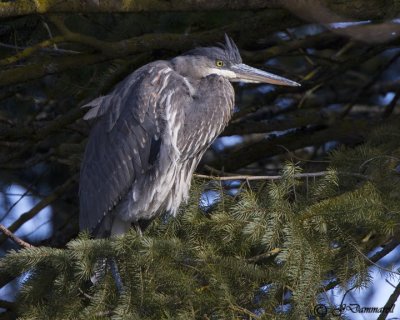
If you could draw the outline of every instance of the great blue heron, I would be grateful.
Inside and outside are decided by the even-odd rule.
[[[209,47],[197,48],[168,61],[155,61],[140,68],[128,76],[107,95],[97,98],[84,106],[91,108],[83,118],[96,120],[89,137],[81,169],[80,182],[80,228],[89,230],[96,237],[105,237],[125,233],[133,223],[140,232],[155,217],[164,212],[175,214],[181,202],[187,199],[193,173],[206,150],[226,126],[232,115],[234,104],[234,91],[230,82],[272,83],[277,85],[300,86],[295,82],[284,78],[243,64],[239,51],[232,39],[225,35],[225,43],[217,47]]]

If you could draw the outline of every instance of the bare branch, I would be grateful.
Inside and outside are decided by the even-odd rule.
[[[386,303],[381,314],[379,316],[377,320],[385,320],[387,317],[389,313],[389,312],[393,307],[400,295],[400,282],[399,282],[394,291],[389,298]]]
[[[272,181],[275,180],[280,180],[284,178],[284,176],[280,175],[259,176],[249,175],[245,175],[219,176],[214,176],[199,174],[194,174],[195,177],[210,180],[224,181],[239,180],[268,180]],[[320,171],[322,172],[306,173],[302,173],[293,175],[293,178],[299,179],[306,178],[312,178],[324,176],[330,173],[327,171]],[[361,174],[348,172],[338,172],[338,174],[357,177],[368,180],[369,177]]]
[[[22,247],[27,248],[33,248],[34,246],[23,240],[17,236],[4,226],[5,225],[0,224],[0,231],[6,236]]]
[[[283,178],[283,177],[284,176],[280,175],[260,176],[246,175],[224,176],[224,177],[213,176],[200,174],[194,174],[195,177],[210,180],[226,181],[237,180],[271,180],[271,181],[275,180],[279,180]],[[324,176],[328,173],[327,171],[323,171],[321,172],[309,173],[305,173],[297,174],[292,177],[297,178],[318,177]]]

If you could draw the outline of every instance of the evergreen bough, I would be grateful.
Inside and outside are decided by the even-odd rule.
[[[301,170],[298,165],[287,163],[282,171],[282,180],[243,184],[236,196],[225,194],[217,182],[212,184],[220,196],[209,212],[200,207],[198,200],[203,191],[204,181],[196,179],[193,184],[190,203],[184,207],[176,218],[163,217],[154,222],[141,238],[133,230],[124,236],[113,239],[92,239],[84,232],[64,249],[41,247],[9,252],[1,262],[1,272],[13,275],[26,274],[17,302],[20,319],[180,319],[305,319],[311,315],[323,292],[337,286],[360,288],[368,285],[371,280],[368,268],[371,264],[367,254],[392,236],[398,229],[400,218],[399,208],[400,130],[398,126],[386,126],[374,131],[366,143],[352,149],[341,148],[331,153],[327,174],[320,178],[300,179],[295,177]],[[111,273],[106,271],[95,285],[91,285],[90,278],[106,258],[115,258],[125,287],[124,294],[118,295]]]

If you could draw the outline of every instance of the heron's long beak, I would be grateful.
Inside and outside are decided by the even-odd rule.
[[[236,78],[230,79],[232,81],[241,81],[251,83],[266,83],[278,85],[291,86],[302,86],[298,83],[293,81],[277,75],[260,70],[249,66],[245,64],[237,64],[231,66],[231,70],[236,74]]]

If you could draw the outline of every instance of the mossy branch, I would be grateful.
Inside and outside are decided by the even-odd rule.
[[[213,1],[202,0],[176,1],[149,0],[145,1],[123,0],[104,0],[100,1],[80,0],[58,1],[60,0],[40,0],[36,1],[22,0],[18,0],[13,2],[0,3],[0,17],[8,17],[35,14],[62,13],[127,13],[138,12],[161,11],[186,11],[209,10],[250,10],[281,7],[281,1],[264,1],[260,0],[238,1],[221,0]]]

